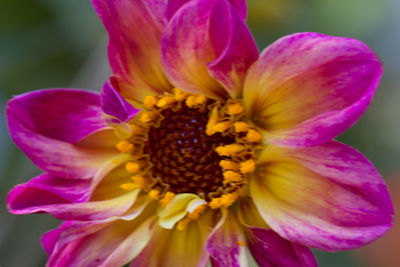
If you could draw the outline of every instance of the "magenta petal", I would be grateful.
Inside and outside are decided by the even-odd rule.
[[[145,95],[162,93],[171,89],[171,85],[166,78],[161,65],[160,54],[160,39],[166,23],[165,17],[165,0],[92,0],[94,7],[108,32],[109,36],[109,40],[108,55],[113,74],[115,74],[119,85],[116,89],[125,97],[139,102],[143,101]]]
[[[245,245],[245,238],[238,220],[233,212],[234,211],[224,211],[223,216],[218,224],[211,233],[207,241],[207,250],[210,254],[212,260],[213,266],[224,267],[244,267],[248,265],[247,261],[246,250],[244,245],[240,245],[240,241]]]
[[[314,267],[318,266],[314,256],[311,251],[311,250],[305,247],[291,242],[281,237],[276,233],[273,230],[255,227],[249,227],[251,234],[251,236],[248,240],[248,246],[254,258],[260,267],[272,267],[276,266],[283,267]]]
[[[101,104],[103,112],[110,116],[115,117],[110,119],[110,123],[124,123],[130,120],[135,117],[140,110],[136,109],[121,96],[118,91],[114,88],[113,83],[116,82],[114,77],[111,77],[104,85],[101,94]]]
[[[186,3],[192,0],[169,0],[167,6],[167,19],[170,19],[178,10],[180,8]],[[236,10],[236,11],[243,20],[245,20],[247,16],[247,5],[245,0],[228,0],[231,4]]]
[[[130,208],[136,198],[137,193],[133,192],[114,199],[99,201],[87,201],[90,194],[90,182],[86,179],[65,179],[51,176],[47,174],[43,174],[24,184],[17,185],[9,193],[7,197],[7,204],[9,211],[14,214],[25,214],[43,212],[49,213],[55,217],[62,220],[98,220],[120,215]]]
[[[6,114],[11,137],[20,149],[40,168],[57,176],[71,178],[91,178],[98,169],[98,166],[116,152],[111,149],[95,149],[81,146],[75,143],[108,128],[104,120],[100,105],[100,100],[97,94],[88,91],[55,89],[53,90],[41,90],[17,96],[8,102]]]
[[[393,208],[387,188],[382,178],[370,162],[360,153],[354,149],[338,142],[332,141],[319,146],[299,149],[287,149],[272,147],[265,149],[261,155],[258,174],[250,180],[250,190],[255,204],[264,220],[273,230],[286,239],[306,246],[329,251],[333,251],[356,248],[366,244],[382,236],[393,225]]]
[[[243,81],[248,67],[259,55],[254,41],[248,29],[229,3],[225,0],[193,0],[184,5],[173,17],[165,30],[162,40],[162,60],[165,71],[173,84],[177,87],[190,92],[204,94],[213,98],[226,98],[228,93],[234,97],[238,96],[241,90]]]
[[[8,122],[12,138],[14,137],[13,128],[14,120],[23,123],[25,127],[31,129],[38,134],[69,143],[75,143],[92,133],[108,126],[103,119],[102,111],[100,107],[100,98],[98,94],[89,91],[66,89],[49,89],[47,90],[40,90],[16,96],[8,102],[7,110]]]
[[[374,95],[382,74],[382,66],[373,51],[360,41],[348,38],[328,36],[315,33],[299,33],[284,37],[275,42],[265,49],[257,62],[252,65],[247,74],[243,94],[244,102],[248,114],[257,125],[263,130],[265,138],[269,143],[279,146],[292,147],[300,147],[317,145],[330,140],[338,135],[354,124],[366,109],[370,103]]]

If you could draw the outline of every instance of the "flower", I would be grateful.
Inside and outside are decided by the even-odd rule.
[[[205,266],[210,258],[212,266],[247,266],[246,246],[260,266],[317,266],[309,247],[330,251],[357,248],[383,235],[392,225],[393,208],[385,183],[371,163],[357,151],[332,139],[354,124],[371,102],[382,73],[381,64],[372,51],[360,41],[314,33],[300,33],[287,36],[270,45],[259,55],[254,40],[245,24],[246,4],[244,0],[169,0],[93,0],[94,6],[109,34],[109,59],[113,75],[104,85],[101,94],[75,89],[59,89],[41,90],[17,96],[8,102],[7,115],[10,134],[14,141],[44,173],[24,184],[18,185],[8,194],[7,202],[10,212],[17,214],[44,212],[64,221],[60,227],[45,234],[41,242],[49,255],[48,266],[122,266],[130,262],[132,266]]]

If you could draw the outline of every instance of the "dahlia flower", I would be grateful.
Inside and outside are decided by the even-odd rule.
[[[317,266],[309,247],[332,252],[357,248],[383,235],[392,225],[393,208],[385,183],[373,165],[358,151],[332,139],[355,123],[371,102],[382,73],[381,64],[372,51],[360,41],[314,33],[300,33],[287,36],[273,43],[259,55],[255,42],[245,23],[246,5],[244,0],[142,0],[93,0],[93,4],[109,34],[108,54],[113,76],[106,81],[101,94],[77,89],[47,89],[16,96],[8,102],[7,115],[10,134],[15,143],[44,173],[24,184],[18,185],[8,194],[7,202],[10,213],[21,214],[44,212],[64,221],[58,228],[45,234],[42,239],[43,247],[49,255],[47,266],[203,266],[211,261],[212,266],[248,266],[246,247],[260,266]]]

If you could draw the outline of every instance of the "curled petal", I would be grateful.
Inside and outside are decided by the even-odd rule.
[[[148,1],[140,0],[117,0],[113,1],[103,0],[92,0],[94,6],[103,23],[109,34],[109,45],[108,49],[110,65],[118,83],[117,90],[126,98],[140,102],[142,102],[146,95],[157,94],[170,90],[171,86],[166,78],[161,65],[160,54],[160,40],[166,21],[164,17],[165,9],[165,1],[161,0],[152,0]]]
[[[253,227],[249,227],[250,232],[248,236],[248,246],[254,258],[259,266],[267,267],[271,266],[288,267],[317,267],[318,265],[310,249],[284,239],[272,230],[263,228]]]
[[[184,5],[174,16],[167,26],[162,39],[162,62],[168,76],[175,86],[193,93],[201,93],[213,98],[225,99],[228,92],[232,97],[236,97],[241,93],[242,85],[247,69],[258,56],[257,48],[249,31],[241,18],[227,0],[193,0]]]
[[[322,145],[310,148],[296,149],[285,149],[270,146],[262,152],[257,173],[250,181],[250,189],[254,202],[262,217],[271,228],[283,237],[291,241],[307,246],[329,251],[357,248],[380,237],[392,226],[393,209],[388,191],[382,178],[370,162],[357,151],[339,142],[332,141]]]
[[[167,19],[170,19],[183,5],[192,0],[169,0],[167,4]],[[246,19],[247,15],[247,5],[245,0],[228,0],[232,6],[236,9],[236,11],[240,17],[244,20]]]
[[[46,174],[36,178],[25,184],[18,185],[11,190],[7,198],[7,205],[10,212],[14,214],[25,214],[43,212],[49,213],[60,220],[99,220],[124,214],[133,204],[140,190],[138,189],[115,198],[109,200],[95,201],[86,201],[89,196],[89,187],[86,181],[65,179],[53,177]],[[48,184],[43,184],[46,182],[51,182]],[[49,186],[53,183],[54,187]],[[83,194],[80,196],[76,194]]]
[[[106,149],[101,146],[97,148],[78,145],[80,142],[97,133],[108,129],[102,115],[99,96],[94,93],[87,91],[67,89],[53,89],[51,90],[41,90],[17,96],[8,102],[6,114],[7,112],[8,125],[11,137],[20,149],[40,168],[54,175],[69,178],[91,178],[99,166],[112,155],[117,152],[113,149]]]
[[[213,266],[226,267],[243,267],[248,266],[245,243],[245,238],[243,231],[235,214],[230,210],[223,210],[223,216],[208,238],[207,243],[207,250],[212,258],[213,262]]]
[[[110,120],[111,123],[124,123],[130,120],[135,117],[140,110],[136,109],[122,97],[118,91],[114,87],[112,82],[116,83],[115,77],[111,77],[104,85],[101,94],[101,104],[103,112],[108,115],[112,117]]]
[[[167,267],[171,266],[190,267],[196,266],[201,267],[206,267],[208,259],[208,254],[204,248],[207,238],[211,231],[214,224],[214,213],[208,212],[199,219],[190,222],[186,228],[180,231],[175,228],[170,230],[162,228],[156,224],[152,233],[152,238],[146,247],[132,262],[130,266],[133,267]]]
[[[320,144],[330,140],[354,124],[365,110],[373,98],[382,73],[381,64],[373,52],[362,42],[349,38],[333,37],[315,33],[300,33],[287,36],[277,41],[265,49],[260,58],[249,70],[244,87],[244,101],[247,112],[254,122],[263,130],[266,140],[275,145],[290,147],[310,146]]]
[[[130,262],[146,245],[150,238],[150,234],[154,223],[154,218],[150,217],[148,212],[144,212],[140,216],[131,221],[116,220],[112,220],[92,222],[70,222],[62,224],[59,228],[45,234],[42,238],[42,243],[47,249],[50,255],[47,266],[100,266],[105,267],[122,266]]]

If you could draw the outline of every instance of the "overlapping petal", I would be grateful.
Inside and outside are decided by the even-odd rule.
[[[277,41],[265,49],[260,58],[249,70],[244,87],[244,102],[248,113],[252,119],[264,132],[266,140],[275,145],[293,147],[317,145],[330,140],[354,124],[365,110],[373,97],[382,73],[381,64],[372,51],[360,41],[348,38],[333,37],[315,33],[300,33],[287,36]]]
[[[207,250],[212,258],[212,266],[217,267],[244,267],[248,266],[245,243],[246,241],[242,227],[232,210],[224,210],[223,215],[218,224],[210,235],[207,241]]]
[[[92,0],[94,6],[109,34],[109,44],[108,51],[110,64],[118,82],[117,90],[126,98],[140,102],[143,100],[146,95],[157,94],[170,90],[171,86],[167,79],[161,66],[160,53],[160,41],[162,33],[166,23],[164,16],[165,10],[165,1],[161,0],[117,0],[113,1],[105,0]]]
[[[183,5],[192,0],[169,0],[167,4],[167,12],[166,10],[167,19],[170,19]],[[228,0],[232,6],[236,9],[236,11],[243,20],[245,20],[247,16],[247,7],[246,0]]]
[[[145,247],[151,236],[150,234],[154,224],[154,218],[151,218],[149,210],[130,221],[114,220],[91,222],[71,222],[65,223],[59,228],[45,234],[42,239],[42,243],[46,250],[50,256],[47,266],[99,266],[106,267],[122,266],[128,263]]]
[[[100,103],[100,99],[97,94],[87,91],[67,89],[54,89],[52,90],[41,90],[17,96],[8,102],[7,109],[8,125],[11,137],[20,149],[40,168],[56,176],[71,178],[91,178],[102,163],[117,152],[102,145],[104,136],[97,133],[109,130],[103,118]],[[96,135],[98,147],[90,147],[90,145],[79,145],[79,142],[90,139],[90,135]]]
[[[261,215],[271,228],[283,237],[291,241],[307,246],[329,251],[357,248],[383,235],[392,226],[393,207],[385,183],[371,163],[357,151],[338,142],[332,141],[323,145],[309,148],[297,149],[284,149],[271,146],[264,150],[260,159],[260,165],[256,174],[250,181],[250,192]]]
[[[139,189],[108,200],[92,201],[87,201],[90,193],[89,186],[85,180],[76,180],[59,178],[44,174],[24,184],[18,185],[11,190],[7,198],[8,211],[14,214],[25,214],[43,212],[49,213],[60,220],[81,220],[85,221],[106,219],[113,216],[118,216],[123,214],[131,207],[139,193]],[[50,184],[45,184],[46,181],[50,181],[57,187],[51,187]],[[76,194],[81,193],[81,196]]]
[[[203,267],[207,265],[208,258],[208,254],[205,249],[206,241],[215,223],[214,213],[208,212],[199,219],[191,222],[184,230],[180,231],[175,228],[171,230],[155,226],[152,234],[152,238],[143,250],[132,262],[130,266],[133,267],[164,267],[175,266],[190,267],[194,266]]]
[[[258,57],[258,51],[252,36],[243,21],[227,0],[193,0],[184,5],[173,17],[165,30],[162,40],[162,63],[169,78],[176,87],[195,93],[200,93],[216,99],[225,99],[229,93],[232,97],[236,97],[241,93],[242,85],[247,69]]]
[[[113,84],[117,83],[115,77],[111,77],[104,85],[101,94],[101,104],[103,112],[111,117],[108,120],[109,123],[124,123],[130,120],[135,117],[140,110],[136,109],[121,96],[119,92],[115,89]]]

